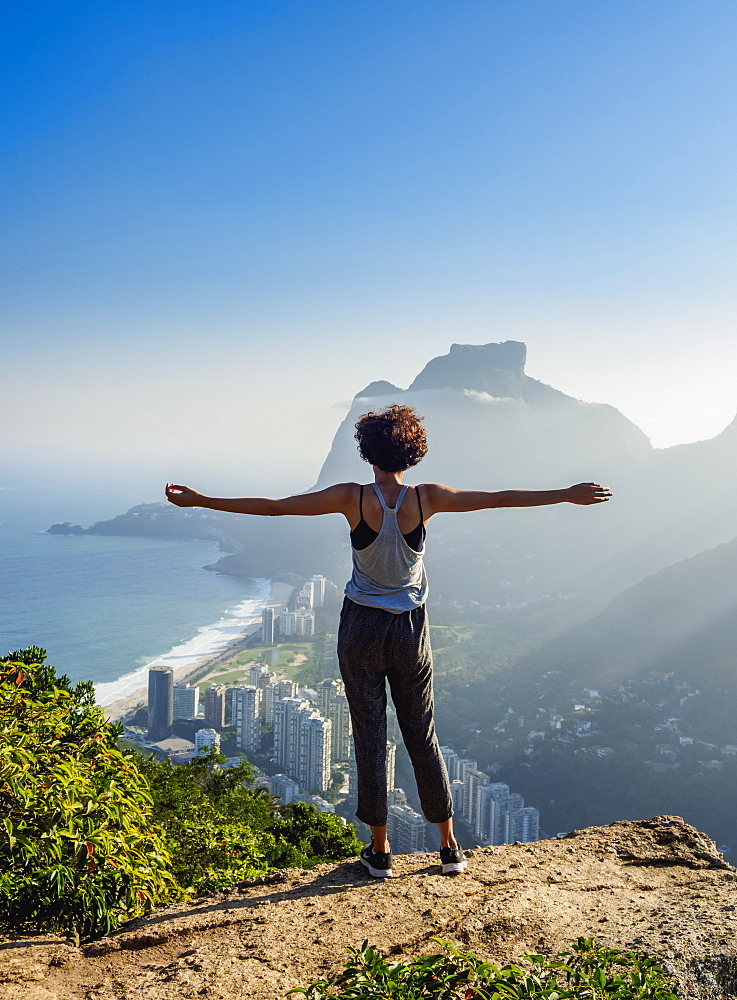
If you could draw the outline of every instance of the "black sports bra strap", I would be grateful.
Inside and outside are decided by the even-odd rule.
[[[421,500],[420,496],[419,485],[415,490],[418,502],[420,517],[420,524],[424,526],[424,517],[423,513]]]
[[[359,511],[360,517],[360,522],[363,522],[363,516],[362,505],[364,485],[360,485]]]

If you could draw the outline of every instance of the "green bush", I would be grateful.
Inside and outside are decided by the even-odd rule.
[[[119,726],[110,726],[95,703],[92,683],[72,684],[45,662],[46,651],[33,647],[0,659],[0,930],[39,930],[72,931],[87,936],[108,932],[125,920],[145,912],[154,905],[217,891],[276,867],[303,867],[356,855],[361,849],[352,826],[302,803],[281,807],[264,789],[251,787],[254,771],[246,761],[236,768],[222,768],[223,758],[215,753],[182,766],[158,763],[135,750],[118,747]]]
[[[54,668],[45,664],[45,650],[33,647],[0,659],[0,928],[5,930],[38,929],[78,932],[85,935],[108,932],[124,919],[148,911],[152,905],[178,898],[181,894],[171,874],[171,860],[162,839],[152,823],[152,802],[146,780],[137,769],[135,755],[117,748],[118,729],[107,724],[101,709],[95,705],[92,683],[71,685],[65,676],[56,677]]]
[[[139,766],[149,781],[153,799],[155,822],[159,824],[172,860],[172,872],[180,888],[199,896],[221,889],[274,868],[295,867],[307,868],[320,862],[355,856],[361,848],[354,829],[332,814],[321,814],[312,806],[300,803],[283,806],[263,789],[250,787],[254,769],[246,762],[234,768],[221,768],[223,758],[215,752],[182,766],[142,759]]]
[[[436,939],[444,953],[391,962],[365,942],[360,949],[347,948],[350,957],[343,972],[331,979],[315,981],[306,987],[290,990],[289,994],[301,994],[309,1000],[326,1000],[337,997],[346,1000],[493,1000],[630,1000],[678,1000],[659,965],[650,955],[596,947],[592,938],[579,938],[574,947],[550,960],[539,954],[527,953],[524,957],[531,967],[526,971],[513,964],[500,968],[459,950],[448,942]]]

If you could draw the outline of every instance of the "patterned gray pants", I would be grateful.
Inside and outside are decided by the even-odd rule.
[[[386,745],[387,737],[385,680],[388,680],[402,735],[413,766],[423,812],[427,820],[434,823],[444,822],[452,816],[452,802],[446,766],[440,753],[433,718],[432,659],[425,606],[398,614],[357,604],[346,598],[343,605],[337,643],[338,659],[351,714],[358,781],[358,804],[356,816],[370,826],[384,826],[387,821]]]

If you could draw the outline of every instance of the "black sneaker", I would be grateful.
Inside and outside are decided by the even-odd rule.
[[[392,857],[391,852],[385,853],[378,853],[373,851],[373,841],[363,849],[360,855],[360,861],[368,870],[371,875],[378,878],[392,877]]]
[[[449,846],[440,848],[440,856],[443,875],[457,874],[466,871],[467,867],[467,862],[460,847],[451,847]]]

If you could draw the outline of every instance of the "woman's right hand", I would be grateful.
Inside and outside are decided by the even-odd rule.
[[[201,500],[204,496],[197,491],[182,485],[166,483],[166,496],[168,501],[180,507],[187,507],[202,506]]]

